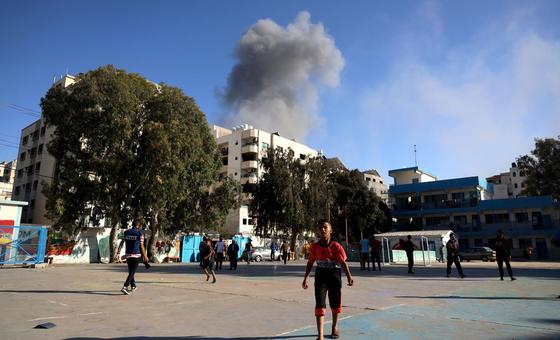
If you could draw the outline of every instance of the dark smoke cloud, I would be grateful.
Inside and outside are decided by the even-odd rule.
[[[260,20],[245,33],[236,46],[235,53],[238,62],[231,71],[223,96],[224,101],[233,113],[223,120],[230,126],[246,123],[271,132],[278,131],[292,138],[305,139],[308,131],[320,119],[317,114],[318,86],[336,87],[339,83],[339,75],[344,65],[344,60],[333,39],[326,33],[322,23],[311,24],[309,12],[300,12],[294,21],[285,28],[268,19]]]

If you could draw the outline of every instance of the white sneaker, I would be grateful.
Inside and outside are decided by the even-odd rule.
[[[127,289],[128,288],[124,287],[120,290],[123,294],[128,295],[130,294]]]

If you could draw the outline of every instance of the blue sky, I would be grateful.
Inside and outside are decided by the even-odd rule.
[[[311,69],[297,90],[309,94],[300,104],[303,116],[281,130],[282,136],[298,138],[329,156],[339,156],[348,167],[363,169],[377,168],[387,180],[387,170],[414,165],[413,144],[417,145],[419,166],[442,179],[465,176],[488,176],[508,170],[511,161],[532,149],[535,137],[557,137],[560,130],[560,1],[390,1],[55,1],[3,1],[0,5],[0,117],[3,123],[0,129],[0,160],[16,159],[19,132],[36,118],[14,109],[13,104],[39,112],[39,101],[57,75],[84,72],[108,64],[178,87],[196,100],[211,124],[224,122],[235,110],[224,105],[219,95],[225,91],[232,68],[239,62],[236,47],[247,32],[266,24],[284,34],[289,25],[296,26],[302,12],[309,14],[302,27],[318,29],[331,51],[340,55],[329,72],[329,80],[322,79],[323,74]]]

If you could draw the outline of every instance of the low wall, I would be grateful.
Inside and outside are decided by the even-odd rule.
[[[414,251],[413,254],[415,263],[423,263],[425,258],[427,264],[431,259],[431,262],[437,262],[436,255],[435,251]],[[408,259],[404,250],[392,250],[392,262],[399,263],[408,263]]]

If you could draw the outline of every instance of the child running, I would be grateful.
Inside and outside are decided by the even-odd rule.
[[[313,263],[317,262],[314,285],[315,289],[315,297],[316,303],[315,312],[318,334],[318,340],[324,340],[323,330],[327,291],[329,298],[329,303],[332,313],[332,329],[331,338],[335,339],[339,337],[339,331],[337,326],[339,314],[342,312],[341,295],[342,284],[340,267],[346,274],[349,287],[353,285],[353,280],[348,266],[346,262],[346,255],[344,250],[339,243],[331,240],[332,225],[326,220],[321,220],[318,224],[318,228],[317,233],[320,239],[312,245],[302,285],[303,289],[308,289],[307,279],[313,267]]]

